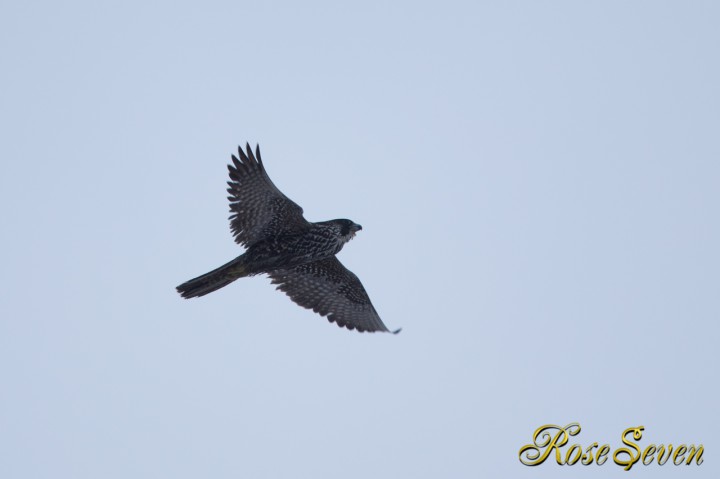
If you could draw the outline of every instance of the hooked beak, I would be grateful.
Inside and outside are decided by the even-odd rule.
[[[355,232],[362,230],[362,226],[358,224],[354,224],[352,228],[354,233]]]

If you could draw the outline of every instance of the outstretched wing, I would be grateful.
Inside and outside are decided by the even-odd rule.
[[[294,302],[323,316],[327,316],[329,321],[351,330],[356,329],[361,332],[389,331],[380,318],[372,305],[366,292],[357,276],[347,269],[334,257],[300,265],[293,268],[273,271],[269,275],[278,289],[286,293]]]
[[[288,198],[272,183],[263,166],[258,145],[255,154],[247,143],[245,152],[238,147],[238,157],[232,156],[233,165],[228,165],[230,180],[228,189],[230,205],[230,226],[236,242],[247,247],[257,241],[266,237],[286,232],[290,233],[303,231],[311,225],[302,217],[303,209]]]

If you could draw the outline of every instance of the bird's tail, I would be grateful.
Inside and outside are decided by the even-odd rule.
[[[243,255],[212,271],[190,280],[176,287],[177,291],[184,298],[200,297],[217,290],[229,284],[239,278],[244,277],[249,275],[245,266],[245,259]]]

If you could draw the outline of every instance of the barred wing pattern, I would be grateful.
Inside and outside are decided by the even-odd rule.
[[[304,231],[311,226],[304,218],[302,208],[288,198],[272,183],[263,166],[258,145],[255,154],[247,143],[245,152],[238,147],[238,157],[232,156],[233,165],[228,165],[230,180],[228,189],[231,215],[230,220],[231,229],[236,242],[246,247],[261,239],[281,233],[295,233]]]
[[[273,284],[278,284],[277,288],[287,294],[296,304],[328,317],[329,322],[335,322],[338,326],[361,332],[389,331],[378,315],[358,277],[343,266],[335,256],[319,261],[302,264],[293,268],[273,271],[269,274]]]

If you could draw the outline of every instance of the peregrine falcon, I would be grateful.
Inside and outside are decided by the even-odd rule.
[[[363,227],[347,219],[341,219],[312,223],[304,219],[302,208],[285,196],[271,181],[264,168],[258,144],[254,153],[248,143],[245,151],[239,146],[238,156],[232,155],[232,164],[228,165],[229,175],[230,226],[236,242],[245,247],[245,252],[221,267],[177,286],[177,291],[185,298],[200,297],[224,287],[239,278],[267,273],[274,284],[300,306],[310,309],[340,326],[361,332],[390,332],[380,318],[357,276],[343,266],[335,256]],[[391,332],[399,333],[400,329]]]

